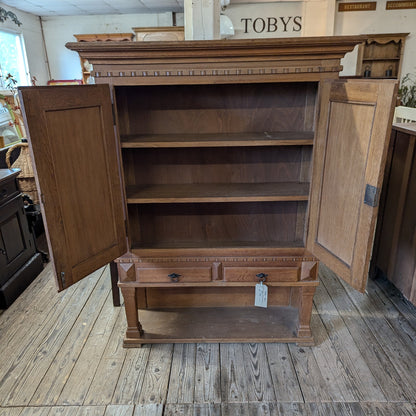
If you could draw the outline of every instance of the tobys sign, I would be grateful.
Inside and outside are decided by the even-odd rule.
[[[302,26],[302,2],[294,1],[289,1],[285,2],[240,4],[230,4],[223,13],[227,15],[233,23],[235,34],[232,38],[257,38],[294,37],[301,36]]]
[[[300,32],[302,27],[301,23],[302,17],[300,16],[280,16],[278,17],[270,17],[244,18],[240,18],[244,25],[244,33],[251,33],[249,32],[261,33],[268,32],[266,33],[286,32],[290,31],[295,32]]]

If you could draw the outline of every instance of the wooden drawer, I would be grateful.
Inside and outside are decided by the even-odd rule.
[[[300,267],[264,267],[260,266],[254,267],[224,267],[223,271],[224,281],[245,282],[257,282],[262,280],[261,274],[265,275],[263,282],[294,282],[299,280],[300,274]]]
[[[4,204],[7,201],[11,199],[15,196],[20,193],[20,192],[17,186],[16,179],[8,181],[4,181],[0,186],[0,205]]]
[[[159,267],[155,268],[137,267],[136,272],[136,278],[139,283],[171,283],[204,282],[209,282],[212,278],[212,272],[211,267],[165,267],[161,268]]]

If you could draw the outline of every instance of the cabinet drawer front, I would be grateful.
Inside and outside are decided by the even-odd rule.
[[[184,267],[176,268],[175,267],[169,268],[145,268],[137,267],[136,273],[137,281],[141,283],[173,283],[171,284],[190,282],[206,282],[211,281],[211,267],[196,267],[188,268]]]
[[[265,267],[259,266],[257,267],[224,267],[224,281],[249,282],[257,282],[263,280],[256,275],[268,275],[263,277],[265,282],[293,282],[299,280],[300,272],[300,267]]]
[[[11,199],[15,196],[20,193],[19,189],[17,187],[16,180],[11,180],[13,181],[4,181],[0,186],[0,205]]]

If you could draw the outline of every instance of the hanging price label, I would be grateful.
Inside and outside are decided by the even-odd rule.
[[[268,291],[268,287],[261,282],[258,284],[256,284],[255,289],[255,306],[266,308],[267,308]]]

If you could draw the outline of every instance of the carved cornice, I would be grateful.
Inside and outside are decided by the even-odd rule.
[[[74,42],[66,44],[67,48],[78,52],[81,58],[87,60],[93,67],[92,75],[98,83],[107,83],[116,85],[194,83],[227,82],[297,81],[301,80],[316,81],[329,77],[337,77],[342,68],[340,61],[346,53],[352,51],[356,45],[364,42],[369,36],[334,36],[330,37],[314,37],[235,40],[156,42],[140,42],[136,41],[114,42]]]
[[[177,77],[187,78],[189,83],[212,79],[228,81],[234,77],[242,76],[247,80],[279,76],[296,78],[299,73],[311,80],[320,80],[323,73],[337,73],[341,70],[340,59],[356,45],[365,41],[369,37],[359,36],[334,36],[332,37],[314,37],[213,41],[144,42],[73,42],[66,45],[70,49],[78,52],[81,57],[93,65],[93,76],[106,82],[123,83],[144,83],[148,82],[155,83],[157,79],[163,79],[165,84]]]
[[[398,43],[404,41],[409,34],[410,33],[392,33],[388,34],[380,34],[364,35],[368,37],[366,41],[367,44],[375,43],[383,45],[388,43],[391,42]]]
[[[115,261],[121,263],[182,263],[219,262],[223,263],[228,262],[245,262],[249,263],[268,262],[275,262],[279,263],[286,262],[303,262],[308,261],[313,262],[317,261],[317,258],[310,256],[276,257],[239,257],[235,256],[225,257],[151,257],[153,258],[147,257],[143,258],[122,256]]]
[[[131,71],[93,71],[92,75],[97,78],[132,78],[137,77],[141,78],[174,77],[210,77],[219,76],[223,77],[244,75],[247,76],[287,74],[315,73],[332,72],[338,72],[342,70],[342,65],[321,66],[317,65],[315,66],[283,66],[271,68],[241,68],[219,69],[194,69],[190,68],[177,70],[177,69]]]
[[[364,42],[369,36],[354,36],[310,37],[263,39],[208,41],[154,42],[107,42],[103,43],[91,42],[73,42],[65,44],[68,49],[76,51],[83,57],[94,60],[102,58],[108,60],[153,59],[161,61],[166,61],[170,59],[187,58],[194,60],[207,57],[224,59],[240,57],[251,57],[254,62],[259,57],[297,57],[304,58],[310,56],[324,56],[341,57],[347,52],[352,51],[356,44]]]

